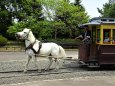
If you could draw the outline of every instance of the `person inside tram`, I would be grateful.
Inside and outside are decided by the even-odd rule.
[[[104,42],[110,42],[110,39],[108,34],[105,38],[104,36]]]
[[[110,41],[109,37],[107,38],[106,39],[105,37],[104,42],[109,42]]]
[[[84,26],[85,32],[74,39],[81,39],[83,43],[84,42],[90,40],[91,36],[91,32],[88,26]]]

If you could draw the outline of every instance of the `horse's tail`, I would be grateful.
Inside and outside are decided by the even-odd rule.
[[[60,46],[59,45],[60,53],[63,58],[63,60],[66,56],[65,50]]]

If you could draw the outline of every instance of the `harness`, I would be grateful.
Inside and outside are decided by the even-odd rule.
[[[42,42],[39,42],[39,47],[38,45],[39,48],[37,52],[33,47],[36,42],[36,39],[35,42],[30,44],[29,46],[25,48],[25,51],[29,49],[34,50],[32,51],[36,54],[39,54],[40,50],[42,46]]]
[[[37,52],[33,47],[36,42],[36,38],[33,44],[32,42],[30,45],[25,48],[25,51],[29,49],[34,50],[32,51],[36,54],[34,55],[39,54],[40,50],[42,46],[42,42],[39,42],[39,46],[37,47],[39,47]],[[25,38],[29,38],[28,37],[28,36],[31,30],[29,30],[29,31]],[[26,40],[27,40],[28,39],[26,39]]]

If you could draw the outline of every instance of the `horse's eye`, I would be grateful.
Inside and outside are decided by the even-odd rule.
[[[26,33],[25,31],[24,33]]]

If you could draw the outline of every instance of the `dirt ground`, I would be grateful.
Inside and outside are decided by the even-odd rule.
[[[26,60],[27,58],[27,56],[24,51],[22,52],[0,52],[0,61],[14,61],[17,60],[15,61],[20,60]],[[77,59],[78,57],[78,50],[76,49],[71,49],[73,50],[69,49],[65,51],[67,52],[66,53],[67,57],[74,57],[72,58]]]
[[[30,63],[29,67],[29,71],[27,73],[23,73],[24,65],[26,60],[26,56],[25,52],[0,52],[0,86],[115,86],[115,69],[96,69],[92,70],[85,68],[80,68],[76,66],[78,64],[74,62],[74,63],[70,61],[65,64],[64,68],[60,69],[59,72],[54,72],[53,70],[42,72],[44,73],[38,73],[32,62]],[[78,50],[66,50],[66,53],[68,57],[73,57],[73,59],[77,59],[78,57]],[[45,61],[47,64],[47,60],[42,60],[41,61],[42,65],[46,64],[43,62]]]
[[[94,77],[87,77],[83,78],[83,77],[78,78],[64,79],[49,80],[35,81],[23,83],[14,84],[4,85],[5,86],[55,86],[53,85],[58,86],[115,86],[115,82],[114,79],[115,81],[115,76],[109,77],[104,76],[102,77],[103,76],[99,77],[101,76],[98,76]]]

